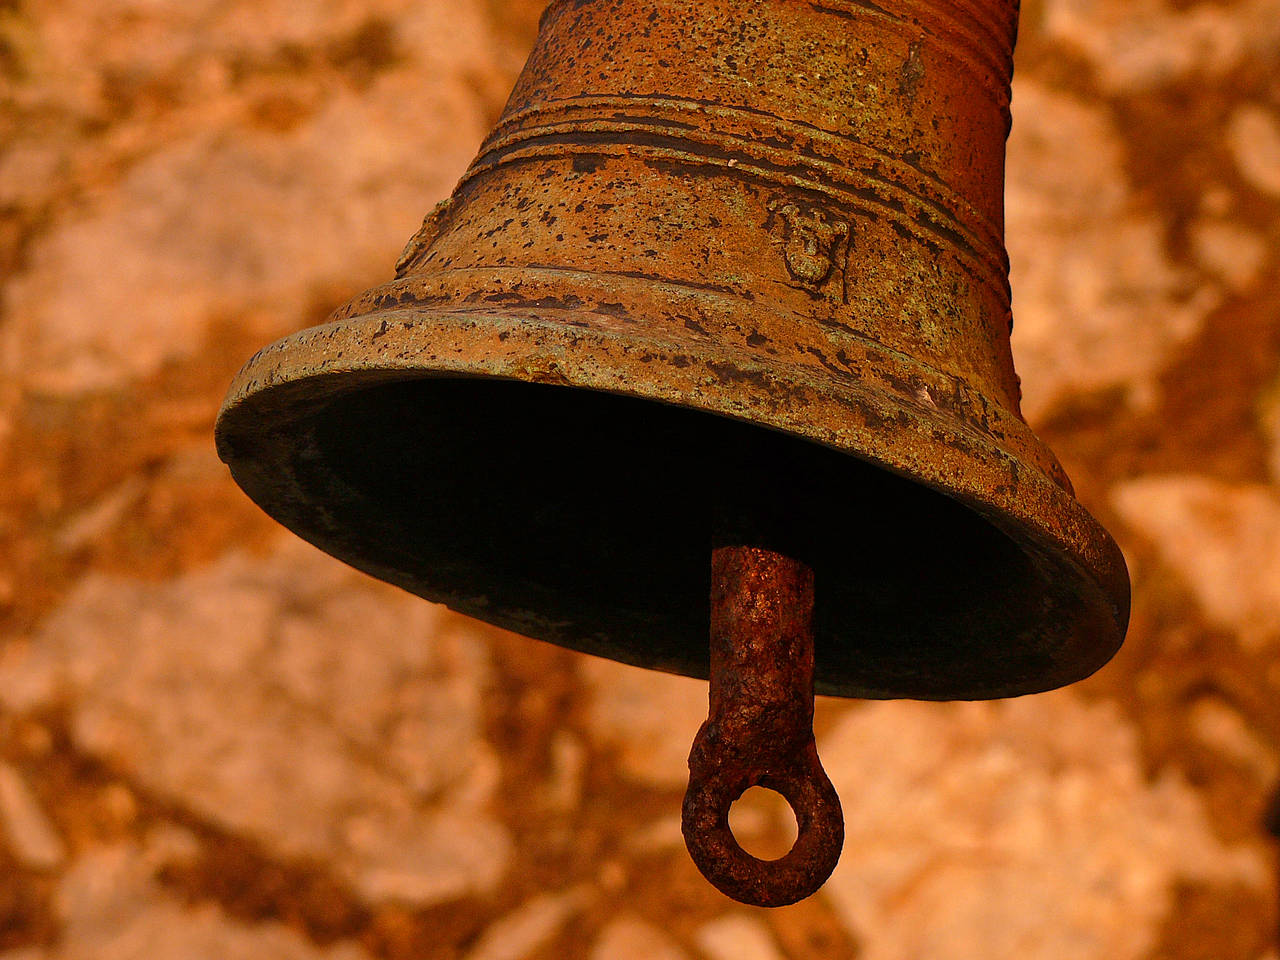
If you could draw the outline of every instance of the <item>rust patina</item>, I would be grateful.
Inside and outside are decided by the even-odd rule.
[[[650,668],[706,677],[717,658],[707,645],[714,517],[769,503],[773,552],[812,571],[816,585],[812,624],[816,692],[843,696],[975,699],[1042,691],[1085,677],[1114,655],[1127,626],[1129,581],[1118,547],[1078,501],[1058,462],[1023,422],[1010,351],[1010,295],[1003,238],[1003,169],[1017,3],[1006,0],[555,0],[503,115],[451,197],[427,216],[387,283],[357,297],[325,323],[264,348],[238,374],[217,422],[218,449],[245,491],[288,528],[360,569],[473,616],[551,642]]]
[[[814,705],[813,572],[806,564],[763,547],[718,546],[712,554],[710,715],[696,737],[689,759],[691,777],[683,808],[682,826],[688,850],[705,877],[728,895],[744,903],[773,907],[791,904],[815,892],[834,870],[843,844],[844,826],[838,797],[819,760],[812,730]],[[763,861],[742,850],[727,823],[730,806],[750,787],[759,785],[783,795],[795,813],[798,831],[793,848],[778,861]]]

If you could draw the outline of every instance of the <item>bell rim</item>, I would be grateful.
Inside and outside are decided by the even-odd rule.
[[[233,380],[216,420],[215,435],[219,456],[258,505],[292,531],[330,553],[330,547],[280,516],[281,504],[255,495],[237,469],[252,457],[255,436],[281,429],[271,418],[287,415],[296,390],[335,396],[387,382],[431,378],[482,378],[552,385],[639,398],[754,424],[832,449],[938,491],[977,513],[1026,551],[1050,555],[1088,583],[1107,606],[1105,623],[1115,627],[1109,637],[1094,636],[1063,654],[1065,668],[972,695],[923,696],[817,681],[817,693],[844,697],[958,700],[992,699],[1043,692],[1084,679],[1109,662],[1123,642],[1129,616],[1130,580],[1123,554],[1113,538],[1064,485],[961,420],[864,387],[856,381],[807,377],[802,385],[783,378],[767,364],[734,351],[700,346],[701,374],[689,374],[687,347],[616,331],[566,324],[563,318],[509,316],[500,311],[425,309],[420,305],[334,320],[282,337],[250,357]],[[608,357],[642,352],[663,367],[663,377],[629,378]],[[812,415],[815,408],[844,416],[844,428],[818,429],[815,424],[840,421]],[[856,410],[880,425],[852,429],[847,416]],[[341,560],[391,582],[385,571],[340,555]],[[521,628],[466,608],[462,612],[515,631]],[[763,393],[788,397],[787,407],[763,400]],[[743,391],[734,381],[749,380],[763,392]],[[682,392],[674,387],[682,380],[693,388]],[[448,596],[427,598],[451,606]]]

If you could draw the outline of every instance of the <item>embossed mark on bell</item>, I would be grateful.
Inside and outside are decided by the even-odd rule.
[[[849,223],[831,218],[822,210],[802,210],[798,204],[775,201],[768,206],[771,213],[776,213],[783,223],[782,233],[783,257],[788,271],[793,278],[815,288],[821,287],[831,275],[838,258],[842,255],[849,240]]]

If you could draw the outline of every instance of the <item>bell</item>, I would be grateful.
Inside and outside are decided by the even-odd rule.
[[[500,120],[451,197],[430,213],[397,264],[395,279],[358,296],[324,323],[265,347],[236,376],[216,424],[219,452],[246,493],[296,534],[363,571],[465,614],[555,644],[658,670],[712,679],[712,719],[691,756],[696,782],[721,779],[685,804],[685,827],[700,867],[733,896],[771,905],[823,880],[834,860],[806,873],[790,855],[772,866],[742,853],[723,826],[727,807],[752,781],[780,789],[797,810],[801,847],[839,847],[838,805],[807,740],[777,732],[811,722],[813,693],[866,698],[983,699],[1045,691],[1090,675],[1118,650],[1128,621],[1129,579],[1117,545],[1078,502],[1060,465],[1022,420],[1010,348],[1010,295],[1003,237],[1003,167],[1018,0],[658,0],[552,0],[535,47]]]

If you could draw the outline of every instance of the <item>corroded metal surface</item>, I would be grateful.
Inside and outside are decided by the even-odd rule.
[[[811,730],[813,693],[946,699],[1007,696],[1052,688],[1091,673],[1119,647],[1128,615],[1128,576],[1116,544],[1079,504],[1059,464],[1023,423],[1010,351],[1010,295],[1002,233],[1003,160],[1017,4],[1006,0],[765,0],[748,6],[728,0],[554,0],[545,13],[538,42],[501,118],[451,197],[431,211],[398,260],[395,279],[352,300],[327,323],[264,349],[241,370],[219,418],[219,450],[246,492],[297,533],[367,572],[501,626],[622,661],[711,678],[711,713],[692,750],[683,831],[697,866],[724,892],[749,904],[784,905],[814,892],[835,867],[844,833],[838,800],[818,761]],[[743,852],[727,826],[728,807],[753,783],[782,792],[796,812],[800,835],[790,854],[767,864]],[[768,537],[725,544],[710,519],[732,516]],[[711,639],[708,652],[706,548],[713,541]]]
[[[690,782],[683,809],[682,827],[688,849],[699,870],[722,892],[745,904],[773,907],[791,904],[814,893],[834,870],[843,844],[844,826],[838,797],[818,758],[813,733],[813,571],[801,562],[761,547],[723,546],[712,554],[710,712],[695,741],[689,758]],[[762,861],[741,849],[727,823],[730,806],[750,787],[759,785],[785,796],[795,814],[799,833],[791,850],[778,861]]]
[[[356,298],[325,323],[262,350],[237,377],[218,421],[219,450],[249,494],[294,531],[364,570],[472,615],[556,643],[659,669],[707,675],[703,503],[715,475],[702,460],[736,421],[757,426],[761,444],[791,463],[797,527],[823,587],[816,619],[817,690],[841,695],[979,699],[1048,689],[1090,674],[1118,648],[1128,616],[1128,575],[1114,542],[1077,501],[1059,464],[1022,421],[1009,347],[1010,310],[1002,226],[1003,155],[1017,5],[1009,0],[767,0],[747,5],[726,0],[558,0],[546,10],[538,43],[501,119],[450,200],[433,211],[404,253],[395,279]]]

